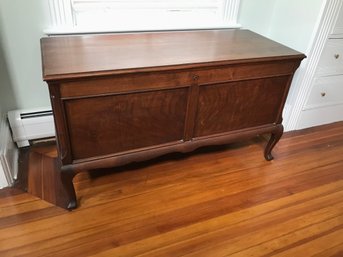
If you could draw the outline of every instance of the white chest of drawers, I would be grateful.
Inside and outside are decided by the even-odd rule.
[[[305,104],[303,107],[301,117],[297,128],[303,128],[318,125],[330,123],[343,120],[343,10],[341,10],[335,26],[326,41],[325,46],[321,54],[312,83],[311,89],[309,93]]]

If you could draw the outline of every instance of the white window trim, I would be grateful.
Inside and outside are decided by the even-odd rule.
[[[240,0],[225,0],[224,17],[222,22],[218,24],[200,25],[194,25],[176,26],[178,27],[159,25],[146,27],[132,28],[120,28],[114,30],[110,28],[101,28],[97,29],[92,28],[90,29],[80,28],[75,26],[75,19],[72,8],[70,0],[49,0],[49,6],[50,16],[51,22],[50,27],[44,30],[44,33],[48,35],[79,34],[88,33],[98,33],[121,32],[132,32],[159,31],[178,30],[211,29],[218,29],[239,28],[242,26],[237,23],[239,8],[240,4]],[[231,21],[235,21],[234,23]]]

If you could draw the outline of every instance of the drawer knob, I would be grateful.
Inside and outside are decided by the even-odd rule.
[[[338,54],[336,54],[334,55],[335,59],[337,59],[341,56]]]
[[[322,97],[325,97],[326,95],[325,91],[324,93],[323,91],[321,94]]]

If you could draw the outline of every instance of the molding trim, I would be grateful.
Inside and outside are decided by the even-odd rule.
[[[18,160],[19,152],[12,140],[10,131],[6,116],[1,116],[0,119],[0,173],[2,169],[1,177],[5,179],[1,184],[4,186],[8,186],[12,185],[17,176],[18,166]]]
[[[169,28],[159,26],[146,28],[136,29],[129,28],[117,29],[115,30],[106,28],[102,29],[102,28],[97,30],[93,29],[83,29],[75,28],[77,29],[63,28],[53,28],[45,29],[44,32],[45,34],[50,36],[57,35],[61,35],[82,34],[105,33],[123,33],[140,32],[145,33],[145,32],[168,31],[177,31],[200,30],[207,30],[214,29],[218,30],[225,29],[238,29],[242,27],[240,24],[228,24],[226,25],[220,24],[216,25],[206,26],[196,26],[178,27],[167,27]]]
[[[335,101],[337,102],[332,102],[321,104],[316,104],[308,105],[303,108],[303,111],[316,109],[320,108],[331,107],[329,106],[343,105],[343,101]]]
[[[340,10],[343,4],[343,0],[327,0],[325,6],[317,32],[312,45],[313,45],[308,55],[308,61],[304,71],[299,78],[294,86],[299,89],[290,117],[287,123],[286,130],[293,130],[297,129],[297,127],[301,113],[310,92],[316,69],[321,55],[328,37],[332,30],[335,25]]]
[[[72,4],[70,0],[49,0],[48,4],[49,4],[50,17],[51,25],[52,28],[70,28],[74,27],[75,23],[75,21],[72,10]]]
[[[5,187],[9,186],[9,185],[6,178],[4,169],[1,162],[0,163],[0,189],[4,188]]]
[[[224,10],[224,14],[223,19],[224,17],[224,22],[228,24],[236,23],[238,21],[238,17],[240,5],[240,1],[242,0],[226,0],[225,3]]]
[[[9,134],[7,130],[5,115],[1,115],[0,118],[0,168],[0,172],[3,174],[0,174],[0,188],[10,186],[13,182],[14,181],[5,158],[5,156],[7,145],[6,143],[8,138]]]

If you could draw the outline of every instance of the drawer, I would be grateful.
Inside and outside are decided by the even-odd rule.
[[[343,34],[343,9],[341,9],[339,16],[337,20],[334,28],[331,34],[337,35],[342,34]]]
[[[319,107],[332,105],[339,104],[343,103],[343,74],[338,76],[332,76],[316,78],[313,85],[312,89],[304,109],[311,109]]]
[[[343,74],[343,39],[328,39],[328,40],[325,47],[320,59],[317,70],[316,74],[317,76],[330,75],[334,75]]]

